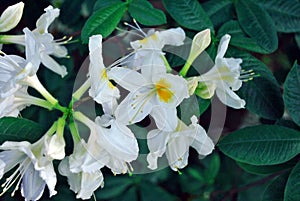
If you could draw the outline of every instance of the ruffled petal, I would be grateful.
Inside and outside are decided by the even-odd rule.
[[[60,10],[57,8],[53,8],[52,6],[48,6],[48,7],[44,9],[45,13],[41,15],[39,19],[37,20],[36,24],[37,30],[40,34],[47,33],[48,33],[48,29],[51,23],[59,16]]]
[[[228,87],[224,86],[220,87],[219,86],[216,90],[216,94],[218,98],[219,98],[222,103],[230,107],[237,109],[244,108],[246,103],[243,99],[242,99]]]
[[[176,128],[178,124],[178,121],[177,112],[176,108],[166,108],[159,106],[154,106],[150,114],[154,119],[157,126],[160,130],[167,131],[174,131]]]

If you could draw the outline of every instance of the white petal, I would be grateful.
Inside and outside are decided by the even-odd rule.
[[[56,134],[54,134],[54,135],[50,137],[48,146],[47,155],[51,157],[53,159],[62,160],[65,156],[65,141],[63,137],[64,136],[59,136]]]
[[[61,65],[60,65],[52,58],[48,55],[43,53],[41,53],[41,60],[44,65],[49,69],[58,74],[62,76],[60,77],[65,77],[63,76],[67,75],[67,70],[65,66]]]
[[[147,142],[150,153],[147,156],[148,168],[153,169],[151,170],[157,169],[157,163],[158,157],[160,157],[164,154],[166,150],[166,146],[168,142],[169,138],[169,133],[167,132],[161,131],[158,129],[157,129],[150,131],[147,135]]]
[[[164,45],[169,45],[178,46],[183,45],[183,42],[185,38],[185,33],[183,29],[179,27],[177,28],[172,28],[164,31],[158,32],[158,36],[160,40],[162,40]]]
[[[45,13],[41,15],[39,19],[37,20],[36,25],[38,32],[42,34],[48,32],[48,29],[50,25],[59,15],[60,10],[57,8],[54,9],[52,6],[48,6],[48,7],[44,9]]]
[[[138,89],[142,86],[146,84],[147,84],[147,82],[141,74],[133,70],[127,68],[119,67],[114,67],[107,73],[109,78],[113,80],[118,84],[125,89],[129,91],[134,91]]]
[[[93,71],[89,73],[91,77],[92,76],[94,75],[91,73],[100,72],[105,68],[103,61],[102,52],[102,36],[100,35],[94,35],[89,38],[89,50],[90,66],[90,71]]]
[[[76,197],[78,200],[78,198],[83,199],[89,199],[93,195],[94,191],[98,189],[103,183],[103,176],[100,170],[93,173],[87,173],[83,172],[81,175],[81,188]]]
[[[230,40],[231,36],[229,34],[225,34],[227,35],[224,35],[221,39],[219,44],[217,53],[216,58],[222,58],[224,57],[228,47]]]
[[[14,150],[10,150],[8,151],[4,151],[0,153],[1,172],[0,177],[1,179],[4,173],[8,172],[10,170],[14,167],[19,163],[23,161],[26,157],[24,153],[19,151]]]
[[[21,192],[26,201],[37,200],[41,197],[44,191],[45,185],[45,183],[41,178],[38,171],[35,171],[33,165],[31,164],[27,169],[24,174],[21,185]]]
[[[10,30],[17,26],[17,25],[21,19],[23,12],[24,7],[24,3],[22,2],[20,2],[9,7],[4,10],[5,11],[1,14],[0,21],[0,32],[5,32]]]
[[[76,193],[80,190],[81,184],[81,178],[80,173],[72,173],[70,170],[69,161],[67,156],[65,159],[61,161],[58,167],[59,173],[62,175],[67,177],[68,179],[68,184],[70,185],[70,189]]]
[[[226,105],[233,108],[237,109],[244,108],[246,103],[243,99],[242,99],[235,93],[230,89],[227,87],[219,87],[216,89],[216,93],[221,102]]]
[[[154,106],[150,114],[154,119],[157,126],[160,130],[167,131],[174,131],[176,128],[178,124],[178,120],[176,108],[166,108],[159,106]]]
[[[153,92],[151,92],[151,88],[146,86],[140,88],[136,91],[129,93],[127,96],[120,104],[117,108],[115,112],[116,119],[120,122],[126,125],[132,124],[138,122],[142,120],[149,114],[152,109],[152,104],[151,100],[154,96]]]
[[[99,137],[98,140],[100,145],[109,153],[115,157],[119,159],[123,160],[127,162],[130,162],[136,159],[138,155],[139,148],[138,147],[137,141],[134,135],[129,128],[128,128],[124,125],[116,121],[115,121],[111,124],[111,128],[103,130],[105,132],[98,132]],[[98,124],[100,120],[99,118],[96,118],[96,123]]]
[[[214,147],[214,143],[213,142],[207,135],[205,130],[198,124],[196,125],[194,125],[195,131],[195,137],[193,142],[192,143],[192,147],[196,149],[199,155],[204,156],[208,155],[209,154],[213,151]]]
[[[150,81],[154,75],[159,74],[166,74],[167,69],[163,59],[162,58],[163,54],[160,52],[151,51],[144,57],[140,65],[141,70],[141,74],[143,75],[145,79]]]
[[[191,64],[209,45],[211,41],[210,33],[210,29],[205,29],[205,30],[200,32],[195,35],[193,39],[191,48],[187,62]]]
[[[56,194],[57,194],[55,188],[57,181],[56,174],[54,170],[54,168],[52,162],[47,165],[48,166],[43,166],[44,169],[41,171],[40,172],[40,176],[45,182],[49,190],[50,197]]]

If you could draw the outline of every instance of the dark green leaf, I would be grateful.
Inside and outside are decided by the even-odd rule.
[[[239,51],[231,48],[226,52],[230,57],[243,58],[242,69],[246,71],[248,70],[252,70],[260,77],[255,77],[254,79],[243,83],[242,87],[239,91],[239,95],[246,101],[246,108],[264,118],[274,120],[279,119],[282,117],[284,110],[284,106],[282,96],[280,91],[280,87],[277,82],[275,78],[271,72],[266,65],[249,54],[245,52]]]
[[[163,11],[159,10],[154,8],[151,3],[146,0],[133,0],[129,5],[128,12],[129,10],[130,15],[134,18],[140,23],[147,26],[151,26],[165,24],[166,22],[166,17]]]
[[[290,172],[286,172],[275,178],[267,187],[264,192],[263,196],[262,201],[283,201],[284,197],[284,190],[288,179],[289,173]]]
[[[133,180],[132,178],[118,176],[119,177],[108,177],[105,181],[105,188],[99,190],[95,192],[95,195],[97,199],[110,199],[119,195],[124,192],[133,184]]]
[[[300,50],[300,33],[296,33],[295,35],[295,39],[298,47]]]
[[[273,125],[261,125],[259,126],[247,127],[232,133],[223,138],[219,143],[219,147],[224,154],[236,160],[237,161],[254,165],[273,165],[282,163],[287,161],[291,159],[300,153],[300,132],[284,127],[277,126]]]
[[[193,95],[188,98],[189,99],[184,99],[180,105],[179,107],[180,109],[180,113],[179,113],[181,118],[180,118],[185,124],[189,125],[191,122],[190,118],[194,115],[198,118],[200,115],[200,111],[197,99],[195,95]]]
[[[288,33],[299,32],[300,30],[300,2],[296,0],[263,0],[261,1],[257,1],[261,6],[265,8],[270,15],[274,22],[277,30],[280,32]]]
[[[1,144],[6,141],[27,141],[31,142],[31,143],[36,141],[42,136],[43,132],[44,132],[42,127],[36,123],[32,121],[25,119],[21,118],[5,117],[0,119],[0,144]]]
[[[93,10],[96,11],[104,8],[107,7],[114,5],[114,4],[122,2],[122,0],[97,0],[95,4],[94,3],[94,7]]]
[[[153,184],[146,182],[142,182],[140,188],[142,201],[156,201],[159,197],[159,200],[171,201],[176,200],[176,197],[171,194],[170,193],[166,191],[162,188],[154,184]],[[150,189],[152,190],[149,190]]]
[[[226,34],[230,34],[231,36],[230,45],[231,45],[245,49],[251,51],[261,53],[271,53],[260,47],[254,39],[248,37],[242,30],[238,22],[239,21],[231,20],[233,21],[229,21],[222,26],[219,30],[217,36],[219,39]]]
[[[175,20],[178,24],[187,28],[200,31],[206,28],[209,28],[213,30],[213,26],[207,14],[203,9],[199,2],[196,0],[163,0],[164,5],[166,9],[169,13]]]
[[[241,168],[250,173],[255,174],[261,175],[274,173],[282,170],[292,168],[294,164],[290,163],[287,162],[287,163],[275,165],[259,165],[259,166],[247,164],[248,163],[237,162],[237,163]]]
[[[234,8],[232,0],[224,0],[220,1],[210,0],[212,1],[208,1],[202,4],[203,8],[206,12],[210,18],[215,27],[217,27],[230,20],[234,15]]]
[[[88,43],[89,37],[96,34],[102,34],[103,37],[107,37],[113,31],[120,21],[123,15],[126,10],[126,3],[117,3],[108,7],[101,9],[97,11],[88,19],[83,28],[81,36],[83,43]]]
[[[300,199],[300,190],[299,192],[300,186],[300,162],[297,163],[297,164],[291,172],[289,176],[287,181],[286,186],[284,193],[284,201],[299,201]]]
[[[236,4],[236,10],[239,22],[244,31],[252,38],[255,39],[258,44],[263,48],[269,52],[275,51],[278,47],[278,41],[276,29],[274,23],[272,19],[266,11],[256,4],[250,0],[238,0]]]
[[[211,158],[210,162],[208,166],[205,170],[204,172],[204,176],[206,183],[211,184],[213,184],[215,179],[219,172],[220,168],[220,159],[219,155],[215,154],[214,154]]]
[[[200,111],[200,115],[204,113],[209,107],[211,103],[211,100],[209,99],[202,99],[201,97],[197,96],[198,103]]]
[[[295,63],[293,67],[289,73],[286,79],[284,86],[284,101],[287,109],[291,117],[295,122],[296,124],[300,126],[300,109],[299,111],[300,105],[300,87],[299,89],[300,83],[300,66],[295,62]]]

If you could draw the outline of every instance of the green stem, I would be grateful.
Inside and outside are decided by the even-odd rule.
[[[185,64],[179,73],[181,76],[185,77],[187,73],[190,68],[191,64],[190,62],[186,62]]]
[[[74,101],[76,101],[80,99],[84,93],[88,90],[91,85],[90,78],[88,78],[84,83],[77,91],[73,93],[72,97]]]
[[[47,135],[51,136],[56,132],[57,128],[57,122],[58,121],[54,122],[50,128],[50,130],[49,128],[45,135]]]
[[[162,58],[167,69],[168,74],[169,73],[172,72],[172,69],[170,65],[169,64],[169,63],[164,55],[161,55],[161,59]]]
[[[25,35],[0,35],[0,43],[3,44],[17,44],[26,46],[25,45]]]
[[[79,142],[80,142],[81,139],[78,129],[76,122],[74,120],[73,114],[72,116],[71,114],[69,126],[72,136],[74,143],[75,144]]]
[[[57,122],[57,127],[56,134],[59,136],[63,136],[64,134],[64,130],[66,122],[67,113],[64,113],[63,117],[59,118]]]

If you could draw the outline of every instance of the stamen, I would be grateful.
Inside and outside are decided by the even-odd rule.
[[[253,69],[249,69],[251,70],[241,70],[241,75],[240,73],[239,79],[244,82],[247,82],[252,80],[256,77],[259,77],[260,75],[255,73]]]
[[[135,23],[136,27],[126,22],[124,22],[124,25],[129,27],[143,34],[144,37],[147,37],[147,34],[144,32],[143,31],[138,24],[135,19],[133,19],[134,23]]]

